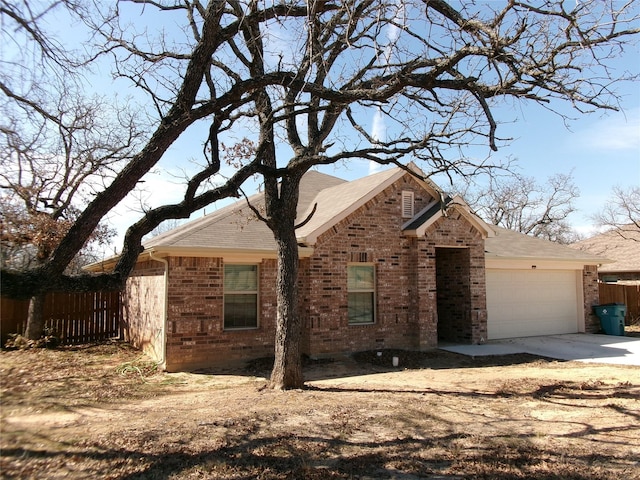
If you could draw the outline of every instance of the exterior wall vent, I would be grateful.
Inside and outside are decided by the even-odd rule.
[[[411,191],[402,191],[402,218],[413,218],[414,214],[414,193]]]
[[[355,263],[367,263],[368,261],[368,256],[367,252],[351,252],[350,257],[350,262]]]

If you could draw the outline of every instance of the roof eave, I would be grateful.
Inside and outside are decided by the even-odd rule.
[[[509,255],[502,255],[485,251],[485,259],[488,260],[502,261],[521,262],[548,262],[572,264],[591,265],[599,265],[611,263],[613,262],[611,260],[604,258],[572,258],[550,257],[542,255],[541,256]]]
[[[162,258],[171,257],[188,257],[221,258],[228,261],[260,261],[264,259],[278,259],[277,251],[272,249],[251,249],[229,248],[195,247],[167,246],[155,246],[145,249],[138,257],[137,262],[139,262],[151,259],[151,256]],[[86,265],[83,269],[94,272],[107,271],[113,269],[120,257],[116,256],[92,264]],[[307,246],[298,246],[298,252],[299,258],[308,258],[313,254],[314,248]]]

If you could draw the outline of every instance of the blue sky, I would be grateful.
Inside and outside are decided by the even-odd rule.
[[[588,235],[594,233],[593,223],[589,217],[600,210],[606,203],[614,186],[631,187],[640,187],[640,84],[619,85],[624,102],[624,110],[619,112],[599,112],[579,117],[567,123],[563,118],[536,104],[521,104],[517,110],[502,108],[499,119],[505,123],[499,127],[498,135],[514,139],[492,155],[501,158],[511,157],[517,160],[517,171],[544,183],[548,177],[558,173],[572,174],[574,182],[580,191],[580,196],[575,202],[577,210],[569,217],[573,226],[579,233]],[[148,199],[150,203],[180,200],[175,179],[160,174],[148,178]],[[339,165],[321,167],[323,172],[350,180],[368,175],[380,167],[363,160],[352,162],[349,166]],[[162,163],[169,170],[178,175],[193,145],[186,137],[168,152]],[[436,178],[436,182],[444,189],[451,189],[446,178]],[[485,156],[489,151],[488,147],[479,149],[478,156]],[[137,216],[133,214],[121,219],[123,223]],[[210,212],[217,209],[215,204],[204,210]],[[575,112],[564,109],[567,113],[576,116]],[[203,212],[198,212],[193,216],[200,216]],[[124,207],[123,213],[130,207]]]
[[[575,184],[580,190],[580,196],[575,203],[578,209],[569,220],[580,233],[590,233],[593,227],[589,216],[600,210],[606,203],[614,186],[631,187],[640,185],[640,83],[617,84],[616,90],[621,99],[622,112],[597,112],[583,117],[563,104],[551,105],[575,119],[567,123],[559,116],[537,104],[524,102],[498,107],[494,112],[499,123],[498,136],[512,138],[509,144],[492,154],[495,158],[516,158],[520,173],[534,178],[541,183],[555,173],[572,174]],[[109,217],[122,235],[127,225],[139,218],[138,208],[140,195],[149,204],[154,206],[180,200],[180,177],[183,169],[190,170],[189,159],[199,156],[201,151],[201,137],[188,135],[181,139],[166,153],[160,165],[165,173],[148,174],[145,178],[146,193],[131,197]],[[322,171],[347,179],[359,178],[378,168],[363,160],[351,162],[348,168],[340,165],[323,167]],[[629,49],[611,64],[613,68],[640,74],[640,49],[636,46]],[[134,90],[119,83],[115,86],[100,85],[108,89],[116,89],[121,95],[134,94]],[[477,148],[477,156],[482,158],[489,154],[489,147]],[[445,190],[450,188],[445,178],[435,178]],[[102,71],[102,80],[95,83],[94,88],[109,78],[107,71]],[[216,209],[215,205],[205,209],[209,211]],[[375,123],[372,117],[370,125]]]

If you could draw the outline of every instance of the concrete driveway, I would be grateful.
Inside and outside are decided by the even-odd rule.
[[[499,355],[519,353],[527,353],[562,360],[571,360],[594,363],[602,363],[640,366],[640,338],[631,337],[589,334],[565,334],[547,336],[527,337],[490,341],[482,345],[454,345],[440,346],[441,349],[470,356]]]

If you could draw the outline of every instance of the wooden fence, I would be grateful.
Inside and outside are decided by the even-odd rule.
[[[640,285],[624,285],[599,283],[600,304],[617,303],[624,303],[627,307],[627,313],[625,319],[627,325],[640,321]]]
[[[47,294],[44,307],[45,327],[51,329],[60,339],[64,344],[77,344],[104,340],[116,337],[120,337],[122,312],[121,303],[121,291],[106,292],[66,293],[55,292]],[[2,346],[7,340],[10,333],[24,333],[28,311],[29,300],[15,300],[2,297],[0,301],[0,329]]]

